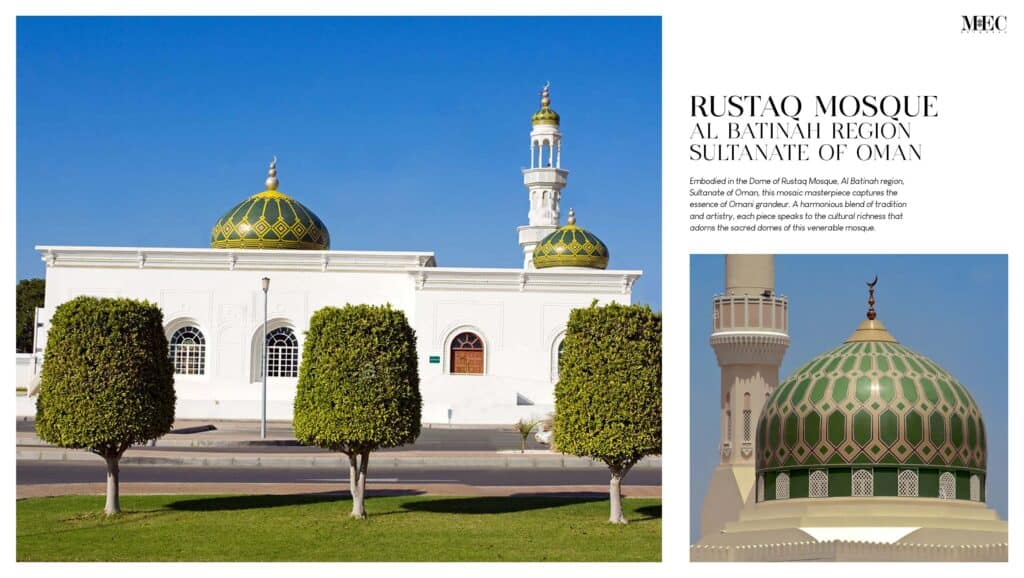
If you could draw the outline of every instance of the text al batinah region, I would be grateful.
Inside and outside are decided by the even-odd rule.
[[[937,95],[844,95],[814,96],[808,104],[798,95],[772,96],[750,95],[692,95],[691,100],[691,117],[697,119],[690,131],[690,161],[840,161],[852,158],[861,161],[915,161],[923,158],[923,144],[912,141],[912,119],[938,118]],[[801,120],[806,112],[813,114],[813,120]]]

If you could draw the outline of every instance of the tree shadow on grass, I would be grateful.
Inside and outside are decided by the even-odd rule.
[[[528,493],[516,494],[506,497],[478,497],[450,498],[403,503],[401,507],[409,511],[454,514],[501,514],[553,508],[599,501],[607,500],[607,494],[580,492],[549,494]]]
[[[662,506],[658,503],[657,505],[643,506],[636,509],[635,512],[645,517],[642,518],[638,518],[638,520],[662,519]]]
[[[347,491],[331,491],[326,492],[307,494],[261,495],[223,496],[175,501],[167,505],[167,509],[183,511],[227,511],[257,509],[316,504],[328,502],[351,501],[351,494]],[[383,490],[367,491],[367,499],[375,497],[421,495],[422,491],[397,489],[399,490]]]

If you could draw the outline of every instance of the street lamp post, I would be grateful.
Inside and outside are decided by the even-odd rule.
[[[267,337],[268,303],[268,293],[270,282],[270,277],[262,277],[262,288],[264,295],[264,312],[262,362],[262,385],[261,408],[260,439],[266,439],[266,432],[267,420],[266,416],[267,402],[267,380],[268,370],[267,347]]]

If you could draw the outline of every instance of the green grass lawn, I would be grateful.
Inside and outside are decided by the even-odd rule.
[[[623,526],[608,525],[608,498],[458,497],[411,495],[367,498],[368,521],[347,518],[352,505],[347,495],[318,494],[285,496],[122,496],[124,514],[107,520],[102,514],[103,496],[70,496],[17,501],[17,561],[661,561],[661,499],[626,499],[623,504],[631,524]]]

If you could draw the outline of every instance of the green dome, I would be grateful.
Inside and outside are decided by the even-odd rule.
[[[211,247],[225,249],[280,249],[325,250],[330,249],[330,237],[327,227],[315,214],[295,199],[277,190],[276,159],[271,164],[265,190],[237,204],[220,218],[213,227],[211,235]]]
[[[222,216],[213,227],[211,238],[211,248],[276,249],[294,249],[325,250],[330,248],[330,237],[327,228],[315,214],[295,199],[282,193],[268,190],[254,195],[238,204]]]
[[[985,430],[980,409],[966,388],[937,363],[897,342],[878,320],[865,320],[844,344],[817,357],[795,371],[768,398],[757,425],[756,456],[758,474],[788,471],[795,477],[817,469],[846,471],[863,467],[894,472],[906,466],[921,472],[922,495],[928,495],[925,473],[934,477],[951,471],[959,481],[977,473],[983,478],[986,466]]]
[[[533,256],[533,264],[538,269],[557,267],[583,267],[599,269],[606,269],[609,259],[609,252],[607,246],[595,235],[576,225],[574,213],[570,208],[570,214],[567,225],[544,237],[534,249]]]
[[[532,125],[536,126],[542,124],[559,125],[560,121],[560,118],[557,112],[546,106],[544,106],[532,115]]]
[[[557,112],[550,108],[550,82],[544,86],[541,95],[541,108],[532,115],[532,125],[552,125],[559,126],[560,118]]]

